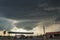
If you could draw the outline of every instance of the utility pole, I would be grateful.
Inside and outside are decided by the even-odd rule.
[[[45,34],[46,30],[45,32],[45,26],[43,24],[43,28],[44,36],[44,40],[46,40],[46,35]]]
[[[43,24],[43,31],[45,35],[45,26]]]

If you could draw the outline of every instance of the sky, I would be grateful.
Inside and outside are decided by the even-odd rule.
[[[60,1],[59,0],[0,0],[0,30],[12,31],[11,30],[14,30],[14,28],[17,28],[17,31],[18,29],[22,29],[27,31],[32,31],[36,33],[37,32],[39,35],[41,33],[44,31],[42,30],[43,24],[46,27],[46,30],[48,33],[49,31],[60,31],[60,27],[59,27],[60,25],[59,25],[60,24]],[[52,27],[53,29],[51,30]],[[39,32],[40,30],[41,32]],[[42,31],[41,30],[42,30]],[[38,31],[38,32],[37,31]],[[39,32],[39,33],[38,32]]]

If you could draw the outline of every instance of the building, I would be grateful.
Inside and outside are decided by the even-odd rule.
[[[58,32],[48,32],[45,34],[46,38],[60,38],[60,31]]]

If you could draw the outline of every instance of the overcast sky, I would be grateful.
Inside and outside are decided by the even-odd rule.
[[[8,30],[8,29],[12,30],[10,29],[14,27],[21,28],[26,30],[30,30],[38,26],[37,25],[39,22],[40,24],[38,25],[42,24],[43,25],[47,25],[45,26],[50,27],[52,25],[56,24],[60,24],[59,21],[60,23],[60,1],[58,0],[0,0],[0,23],[1,27],[0,25],[0,30]],[[16,21],[19,21],[17,23],[13,23]],[[14,22],[14,20],[15,20],[15,21]],[[2,25],[3,25],[3,26],[2,27]]]

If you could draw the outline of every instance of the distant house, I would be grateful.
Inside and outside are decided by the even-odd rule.
[[[58,32],[48,32],[44,35],[46,35],[46,38],[60,38],[60,31]]]

